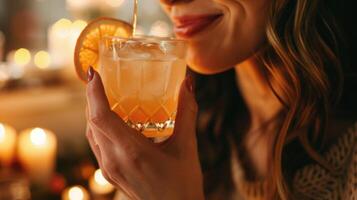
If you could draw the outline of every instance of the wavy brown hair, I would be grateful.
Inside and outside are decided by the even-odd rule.
[[[344,75],[340,58],[338,32],[327,0],[300,0],[296,1],[282,0],[272,0],[266,31],[266,42],[256,56],[263,64],[261,70],[265,76],[272,90],[284,106],[283,120],[274,141],[274,147],[271,153],[270,174],[267,178],[269,183],[266,191],[271,191],[268,199],[292,199],[291,187],[288,183],[295,168],[310,160],[318,163],[329,170],[334,170],[320,155],[329,119],[332,114],[343,91]],[[198,124],[198,136],[200,156],[205,178],[205,190],[207,195],[216,189],[219,182],[225,192],[232,187],[232,183],[230,171],[230,163],[232,147],[232,141],[239,146],[242,138],[247,128],[244,122],[249,121],[249,114],[236,86],[235,71],[231,70],[220,74],[209,76],[195,74],[197,85],[197,98],[200,109],[200,114]],[[294,155],[294,161],[298,160],[293,167],[287,165],[288,162],[293,163],[291,153],[296,153],[297,149],[305,152],[300,155]],[[303,134],[294,134],[296,130],[307,129]],[[301,160],[296,158],[300,156]]]

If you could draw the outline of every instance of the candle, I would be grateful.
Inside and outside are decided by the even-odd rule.
[[[66,189],[62,194],[62,200],[89,200],[89,195],[85,188],[81,187],[83,186],[73,186],[69,188]]]
[[[89,186],[91,190],[94,194],[98,194],[101,195],[112,193],[114,189],[114,186],[109,183],[104,177],[100,169],[99,169],[95,171],[94,175],[90,178],[89,182]]]
[[[19,160],[29,176],[31,180],[38,184],[47,184],[51,177],[53,173],[55,165],[56,152],[57,146],[57,140],[55,135],[51,131],[39,128],[34,128],[32,129],[28,129],[24,131],[19,135],[18,156]]]
[[[48,41],[49,49],[52,59],[53,57],[53,62],[56,67],[62,67],[68,64],[69,59],[73,56],[68,53],[70,46],[69,48],[68,41],[69,31],[72,23],[70,20],[66,19],[62,19],[58,20],[55,24],[51,26],[48,32]]]
[[[15,129],[7,125],[0,123],[0,164],[7,167],[11,165],[13,160],[14,156],[16,141],[16,133]]]
[[[68,66],[73,68],[73,55],[76,41],[80,34],[87,24],[86,22],[81,20],[77,20],[72,23],[69,19],[61,19],[51,26],[48,32],[48,37],[49,51],[51,56],[53,60],[53,64],[57,67],[61,67]]]

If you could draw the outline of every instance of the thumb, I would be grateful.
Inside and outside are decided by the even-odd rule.
[[[181,149],[183,144],[196,144],[196,122],[198,107],[195,99],[194,90],[194,85],[193,78],[189,75],[182,84],[180,90],[178,106],[177,113],[175,121],[175,127],[171,142],[178,145]]]

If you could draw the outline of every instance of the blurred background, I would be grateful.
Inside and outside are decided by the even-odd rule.
[[[0,200],[23,199],[48,200],[65,199],[71,200],[101,199],[127,199],[120,192],[115,190],[103,177],[96,164],[85,138],[85,102],[84,85],[76,76],[73,64],[73,51],[75,42],[80,32],[90,20],[100,16],[108,16],[121,19],[130,23],[132,19],[134,0],[0,0]],[[138,34],[147,34],[161,36],[172,36],[172,26],[162,10],[157,0],[139,0]],[[350,74],[349,69],[355,72],[356,34],[353,26],[355,17],[354,6],[349,5],[352,0],[337,1],[333,8],[341,28],[341,32],[346,44],[342,52],[346,62],[351,66],[345,73]],[[346,105],[355,103],[353,99],[348,97]],[[23,174],[25,167],[28,171],[27,175]],[[355,73],[350,79],[357,79]],[[352,92],[357,86],[351,85]]]
[[[87,194],[93,199],[113,199],[116,194],[118,199],[123,198],[107,184],[99,172],[95,173],[97,167],[85,138],[85,106],[84,85],[76,76],[72,60],[74,47],[78,35],[90,20],[100,16],[108,16],[118,18],[131,23],[134,4],[134,0],[0,0],[0,162],[1,166],[0,179],[0,199],[37,199],[42,200],[51,199],[70,199],[71,193],[74,200],[87,199]],[[138,34],[147,34],[161,36],[171,36],[171,24],[159,5],[158,0],[139,0]],[[48,149],[36,153],[36,147],[38,143]],[[22,172],[24,167],[31,170],[30,176],[24,176]],[[49,140],[53,135],[55,142]],[[23,157],[32,158],[27,160]]]

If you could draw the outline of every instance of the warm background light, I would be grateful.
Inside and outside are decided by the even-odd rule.
[[[82,30],[86,27],[87,23],[86,21],[80,20],[76,20],[71,24],[71,28],[73,29],[77,29]]]
[[[83,20],[78,20],[72,21],[68,19],[62,18],[53,24],[50,28],[48,32],[48,41],[49,47],[48,47],[51,58],[51,66],[55,68],[64,68],[68,71],[68,75],[75,75],[73,59],[74,49],[77,40],[80,34],[87,24],[87,22]]]
[[[7,125],[0,123],[0,166],[6,166],[4,167],[10,166],[14,158],[15,149],[16,141],[16,137],[17,137],[15,129]]]
[[[36,66],[37,67],[41,69],[45,69],[49,67],[51,62],[50,54],[45,51],[40,51],[36,53],[34,58],[34,62]]]
[[[85,188],[81,186],[77,185],[66,189],[62,194],[62,200],[89,200],[89,195]]]
[[[21,48],[17,50],[14,55],[14,62],[19,65],[27,65],[31,60],[31,55],[30,51],[24,48]]]
[[[67,30],[71,28],[72,23],[69,19],[63,18],[59,20],[53,25],[53,29],[57,31],[60,30]],[[66,34],[63,34],[63,37],[66,37]]]
[[[80,187],[74,186],[76,187],[72,187],[69,191],[69,198],[72,200],[72,199],[75,200],[82,200],[84,196],[83,192]]]
[[[115,7],[119,7],[123,4],[124,0],[105,0],[106,3],[110,6]]]
[[[106,185],[110,184],[104,177],[100,169],[96,170],[95,173],[94,178],[97,183],[101,185]]]
[[[5,129],[3,125],[3,124],[0,123],[0,144],[5,138]]]
[[[44,146],[46,144],[47,136],[44,130],[40,128],[35,128],[31,131],[30,136],[30,138],[32,143],[37,146]]]
[[[150,30],[150,33],[148,34],[161,37],[166,37],[170,36],[171,33],[170,28],[167,22],[159,20],[154,23],[153,24]]]
[[[70,10],[76,10],[91,9],[101,7],[99,8],[110,9],[117,8],[121,6],[124,2],[124,0],[66,0],[68,6]]]
[[[108,194],[114,191],[114,186],[107,181],[103,175],[101,170],[99,169],[97,170],[96,170],[92,178],[90,179],[89,184],[91,191],[96,194]]]
[[[33,183],[43,186],[47,185],[53,175],[55,169],[57,149],[57,138],[55,134],[51,131],[46,129],[38,128],[31,128],[25,130],[20,133],[18,141],[18,148],[17,152],[19,161],[23,167],[25,171]]]

